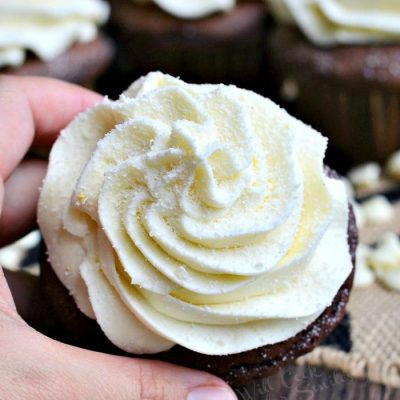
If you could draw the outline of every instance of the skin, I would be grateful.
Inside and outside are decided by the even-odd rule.
[[[155,361],[141,360],[92,352],[57,342],[39,333],[30,327],[17,312],[29,308],[34,285],[31,279],[14,273],[7,273],[8,284],[0,267],[0,397],[11,400],[38,399],[122,399],[157,399],[222,400],[235,399],[233,392],[223,381],[209,374]],[[49,148],[60,130],[68,124],[77,113],[103,99],[97,94],[73,85],[45,78],[0,76],[0,246],[11,242],[30,230],[35,223],[38,189],[46,170],[45,161],[24,159],[29,147]]]

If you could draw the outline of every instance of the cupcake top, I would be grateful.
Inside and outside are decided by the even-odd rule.
[[[109,14],[109,5],[101,0],[10,0],[0,2],[0,68],[6,66],[18,66],[24,63],[27,50],[31,51],[43,61],[47,61],[55,58],[66,51],[72,44],[92,41],[97,36],[97,25],[105,22]]]
[[[162,73],[152,73],[136,81],[116,102],[107,100],[80,115],[62,132],[51,153],[48,173],[41,192],[38,212],[40,225],[54,270],[73,296],[82,311],[97,321],[110,340],[125,351],[136,353],[153,353],[168,349],[177,343],[198,353],[218,355],[236,353],[285,340],[301,331],[317,318],[331,302],[353,268],[347,242],[348,208],[345,187],[341,181],[327,177],[322,167],[327,140],[265,98],[234,86],[189,84]]]
[[[267,0],[277,19],[283,22],[295,24],[300,28],[310,41],[317,45],[327,46],[338,44],[361,44],[377,42],[389,42],[400,39],[400,2],[396,0]]]
[[[186,1],[178,0],[130,0],[136,3],[149,3],[153,2],[166,12],[176,17],[186,19],[194,19],[201,18],[219,11],[228,11],[234,7],[236,0],[184,0]]]

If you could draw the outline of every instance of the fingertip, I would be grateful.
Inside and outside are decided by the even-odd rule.
[[[187,400],[237,400],[237,398],[233,391],[230,389],[222,387],[198,387],[190,391],[187,397]]]
[[[179,400],[236,400],[237,398],[234,392],[225,381],[219,378],[206,372],[158,361],[148,360],[133,360],[140,372],[137,374],[140,378],[141,395],[150,397],[155,395],[155,398],[173,398]],[[159,395],[163,392],[163,396]]]
[[[49,147],[57,137],[60,130],[66,127],[78,114],[95,105],[103,101],[104,97],[98,93],[74,84],[49,78],[38,77],[29,79],[24,86],[24,92],[29,101],[32,112],[35,129],[35,135],[33,139],[33,145],[41,147]],[[42,91],[37,90],[38,87],[44,87]]]
[[[104,100],[102,96],[94,92],[70,83],[43,77],[18,77],[6,75],[0,75],[0,148],[2,152],[2,158],[0,168],[0,174],[5,180],[22,159],[32,144],[38,147],[49,147],[54,141],[60,131],[68,125],[75,116],[89,107]]]

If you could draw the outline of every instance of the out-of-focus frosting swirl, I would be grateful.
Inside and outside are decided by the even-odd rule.
[[[325,45],[382,42],[400,40],[400,2],[396,0],[266,0],[277,18],[283,22],[295,23],[312,42],[318,45]]]
[[[102,0],[10,0],[8,1],[0,1],[0,67],[9,65],[14,66],[21,65],[25,59],[25,54],[27,50],[34,52],[39,58],[45,61],[53,59],[63,53],[73,44],[79,42],[88,42],[94,39],[97,34],[97,25],[105,22],[109,13],[109,5]]]
[[[107,100],[80,115],[62,132],[51,153],[49,169],[41,194],[39,209],[39,221],[49,252],[50,261],[58,276],[74,297],[81,310],[97,320],[109,339],[126,351],[139,353],[165,350],[176,343],[195,351],[207,354],[225,354],[234,353],[285,340],[308,326],[329,305],[352,269],[347,242],[348,205],[344,186],[341,181],[329,178],[322,172],[326,140],[319,134],[292,117],[270,101],[251,92],[225,85],[192,85],[160,73],[152,73],[137,81],[115,102]]]
[[[220,11],[228,11],[234,7],[236,0],[184,0],[186,1],[178,0],[130,0],[136,3],[148,3],[152,2],[158,5],[162,9],[168,13],[176,17],[186,19],[192,19],[201,18]]]

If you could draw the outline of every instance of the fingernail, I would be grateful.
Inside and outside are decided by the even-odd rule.
[[[225,388],[215,387],[199,387],[192,390],[188,395],[187,400],[237,400],[237,397],[233,393],[233,392]]]

